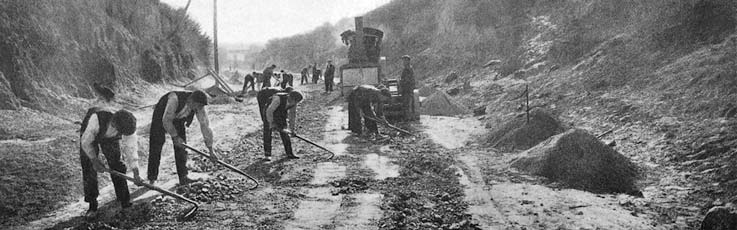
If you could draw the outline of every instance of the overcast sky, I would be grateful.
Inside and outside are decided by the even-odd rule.
[[[390,0],[271,0],[267,1],[261,0],[218,0],[218,39],[220,44],[226,43],[230,44],[243,43],[264,43],[271,38],[284,37],[308,31],[326,22],[334,23],[343,18],[357,16],[390,2]],[[208,36],[212,37],[213,21],[213,0],[193,0],[187,12],[191,17],[201,25],[203,30]],[[177,8],[182,8],[187,4],[187,0],[160,0]]]

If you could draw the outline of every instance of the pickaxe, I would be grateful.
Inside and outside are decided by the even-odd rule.
[[[192,200],[181,195],[164,189],[135,179],[125,174],[106,168],[104,170],[111,174],[125,179],[133,182],[137,184],[137,185],[141,185],[145,187],[162,193],[169,196],[191,203],[193,207],[189,209],[181,215],[180,214],[179,220],[183,220],[182,221],[191,219],[196,213],[199,208],[199,204],[193,200]]]
[[[332,155],[327,159],[330,160],[335,156],[335,153],[328,149],[308,139],[298,135],[290,130],[281,130],[280,133],[285,133],[289,135],[290,134],[297,138],[306,142],[317,147],[330,153]]]
[[[259,182],[256,179],[242,171],[231,165],[226,163],[219,159],[216,162],[248,178],[255,183],[255,187],[249,188],[249,190],[253,190],[259,186]],[[190,150],[194,151],[199,154],[208,158],[210,158],[210,155],[205,153],[186,144],[181,144]]]

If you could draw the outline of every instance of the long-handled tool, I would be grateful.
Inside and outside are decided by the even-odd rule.
[[[252,190],[256,188],[260,185],[258,181],[256,179],[242,171],[231,165],[226,163],[221,160],[218,159],[217,162],[222,165],[244,176],[248,178],[255,183],[255,187],[249,188],[249,190]],[[208,158],[210,158],[210,155],[203,152],[188,145],[184,144],[182,145],[185,146],[185,147],[199,154]]]
[[[191,219],[196,213],[199,208],[199,204],[196,202],[181,195],[150,184],[139,181],[125,174],[105,168],[107,172],[113,175],[121,177],[150,189],[155,190],[169,196],[191,203],[193,207],[189,209],[181,215],[180,214],[179,220],[183,221]]]
[[[390,124],[387,122],[379,120],[373,117],[365,116],[363,117],[365,118],[381,124],[405,134],[414,136],[414,134],[408,131],[395,126]]]
[[[285,132],[286,134],[290,134],[297,138],[315,146],[330,153],[331,154],[330,157],[327,158],[327,160],[331,160],[336,154],[330,150],[308,139],[298,135],[292,132],[287,130],[288,131],[279,131],[281,132]]]

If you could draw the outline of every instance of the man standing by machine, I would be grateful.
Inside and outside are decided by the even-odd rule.
[[[364,124],[370,133],[378,135],[378,128],[375,120],[379,120],[383,115],[383,104],[387,102],[391,99],[391,95],[389,89],[382,87],[378,88],[371,85],[360,85],[353,88],[348,98],[349,129],[354,133],[358,135],[362,134]]]
[[[404,110],[404,117],[406,121],[412,120],[415,113],[414,102],[414,90],[416,85],[415,80],[413,69],[411,65],[411,59],[409,55],[405,55],[401,57],[403,64],[403,69],[401,73],[401,77],[399,83],[399,91]]]
[[[324,75],[325,77],[325,91],[326,93],[330,93],[333,91],[334,77],[335,70],[335,66],[333,65],[331,60],[328,60]]]

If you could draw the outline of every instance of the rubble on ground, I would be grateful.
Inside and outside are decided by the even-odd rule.
[[[528,123],[526,114],[519,114],[507,122],[495,128],[486,136],[483,139],[485,146],[507,151],[516,150],[524,150],[534,146],[546,139],[554,135],[564,132],[566,128],[560,123],[556,117],[540,108],[536,108],[530,111]]]
[[[635,184],[636,180],[640,178],[637,166],[628,159],[587,132],[579,129],[572,129],[566,132],[552,137],[540,144],[520,154],[520,156],[512,162],[512,167],[537,175],[545,177],[553,181],[561,182],[572,188],[601,193],[624,193],[642,196]]]

